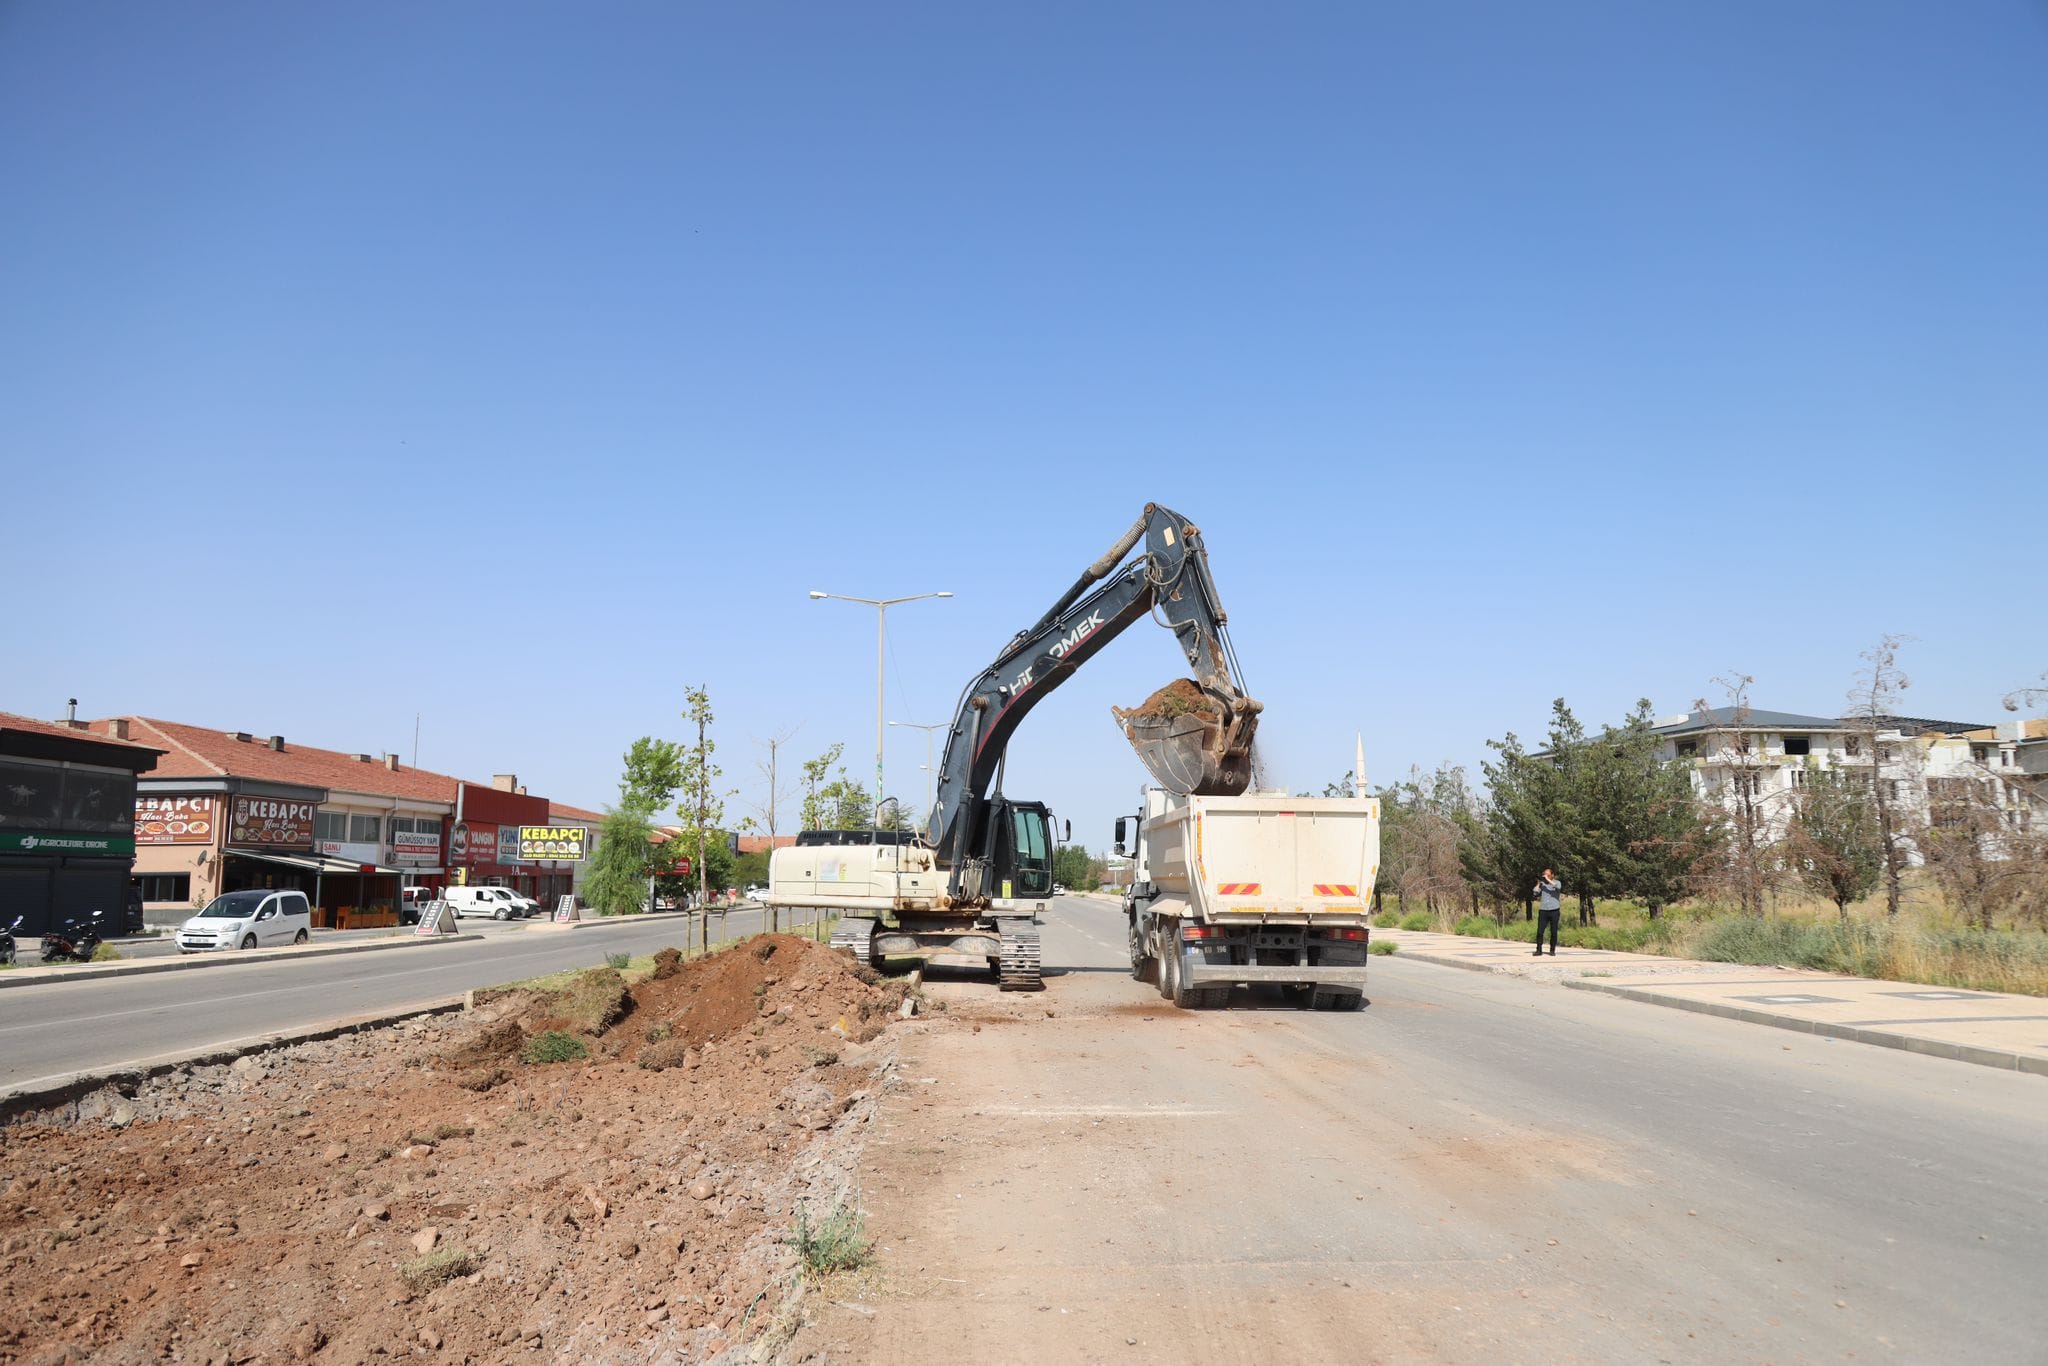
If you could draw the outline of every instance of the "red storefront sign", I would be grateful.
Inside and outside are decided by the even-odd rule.
[[[448,864],[468,866],[491,865],[497,862],[499,837],[496,823],[465,821],[454,823],[449,836]]]

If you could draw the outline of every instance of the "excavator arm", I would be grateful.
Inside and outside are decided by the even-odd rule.
[[[981,899],[991,831],[986,828],[997,807],[988,798],[1011,736],[1033,707],[1129,625],[1150,612],[1175,633],[1199,691],[1161,709],[1116,712],[1128,738],[1162,787],[1195,795],[1236,795],[1251,783],[1250,750],[1261,704],[1246,696],[1225,636],[1226,617],[1213,584],[1200,534],[1183,516],[1151,503],[1135,524],[1066,591],[1034,625],[1018,633],[990,666],[964,689],[947,741],[926,836],[941,866],[950,867],[949,896],[957,903]],[[1141,539],[1144,552],[1124,563]]]

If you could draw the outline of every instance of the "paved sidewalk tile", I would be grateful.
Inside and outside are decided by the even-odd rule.
[[[1402,958],[1543,980],[1654,1004],[2048,1076],[2048,999],[1836,975],[1803,969],[1706,962],[1641,954],[1565,947],[1540,957],[1519,943],[1429,932],[1381,929],[1374,934],[1397,943]]]

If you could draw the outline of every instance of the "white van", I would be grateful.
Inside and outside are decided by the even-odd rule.
[[[301,945],[309,941],[311,925],[308,897],[297,890],[249,889],[225,894],[214,899],[196,916],[183,923],[175,934],[179,952],[193,952]]]
[[[462,886],[447,888],[443,895],[456,918],[482,916],[502,921],[525,916],[538,909],[536,904],[508,888],[488,886]]]

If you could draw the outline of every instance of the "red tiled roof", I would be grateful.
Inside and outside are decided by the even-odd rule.
[[[559,802],[550,801],[549,806],[550,820],[601,822],[605,819],[603,814]]]
[[[286,740],[283,750],[273,751],[264,736],[238,741],[232,733],[144,717],[128,717],[131,738],[165,749],[151,778],[213,778],[228,776],[391,797],[454,803],[459,779],[407,766],[390,769],[376,756],[365,762],[347,753],[316,748]],[[97,720],[93,726],[103,737],[107,723]]]
[[[49,722],[0,711],[0,730],[9,730],[38,735],[155,750],[162,753],[161,748],[137,743],[133,740],[122,740],[109,734],[103,725],[97,731],[70,726],[62,722]],[[92,723],[81,723],[88,727]]]

